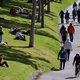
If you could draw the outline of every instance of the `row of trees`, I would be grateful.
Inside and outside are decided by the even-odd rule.
[[[46,4],[47,8],[47,13],[50,13],[50,0],[32,0],[33,7],[32,12],[32,17],[31,26],[30,30],[31,28],[30,33],[30,38],[29,47],[33,47],[34,45],[34,28],[35,22],[36,10],[37,2],[38,4],[38,16],[37,21],[40,22],[41,22],[41,28],[44,28],[44,7]]]

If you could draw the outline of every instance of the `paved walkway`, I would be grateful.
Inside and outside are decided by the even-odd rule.
[[[64,70],[58,71],[51,71],[46,73],[41,76],[39,80],[72,80],[70,79],[75,80],[80,80],[80,77],[76,78],[75,77],[74,70],[74,66],[72,65],[73,59],[76,53],[79,53],[80,55],[80,24],[77,23],[77,19],[74,23],[71,17],[73,16],[71,16],[70,15],[71,20],[70,18],[70,22],[72,22],[75,28],[74,40],[72,44],[73,50],[71,51],[70,60],[69,62],[66,62],[66,66]],[[73,14],[71,14],[72,12],[72,5],[68,7],[67,10],[69,10],[70,14],[71,15]],[[80,1],[80,0],[78,0],[77,3],[79,3]],[[69,24],[67,25],[65,23],[66,28]],[[59,25],[59,29],[61,26],[62,25]]]

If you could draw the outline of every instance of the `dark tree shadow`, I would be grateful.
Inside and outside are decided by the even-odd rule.
[[[60,3],[61,5],[62,1],[63,0],[51,0],[51,2]]]
[[[32,55],[28,52],[25,53],[25,52],[15,49],[12,48],[14,47],[11,47],[0,45],[0,54],[2,54],[3,55],[5,60],[15,61],[18,62],[23,63],[27,65],[31,65],[34,69],[38,70],[38,65],[36,61],[41,60],[39,61],[43,61],[49,63],[50,63],[47,59],[39,57],[32,57]]]
[[[49,33],[45,31],[41,30],[37,31],[35,31],[35,35],[36,34],[44,36],[49,37],[59,42],[60,42],[58,39]]]
[[[54,68],[56,67],[52,67],[51,70],[52,71],[59,71],[61,70]]]
[[[67,79],[73,79],[77,77],[66,77],[68,78],[64,78]]]
[[[0,18],[0,22],[2,23],[0,25],[4,26],[5,28],[10,28],[10,26],[12,26],[13,27],[21,26],[22,28],[24,28],[24,29],[29,29],[30,28],[30,24],[24,21],[23,23],[19,23],[19,21],[15,19],[14,20],[7,20],[3,18]],[[11,25],[9,26],[9,25]]]
[[[53,12],[48,13],[50,14],[45,14],[45,16],[46,16],[52,20],[55,18],[53,17],[57,17],[55,13]]]

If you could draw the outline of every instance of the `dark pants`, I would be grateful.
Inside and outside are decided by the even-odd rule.
[[[78,16],[78,21],[80,24],[80,16]]]
[[[60,69],[64,69],[65,68],[65,64],[66,60],[64,59],[60,59]]]
[[[61,24],[65,23],[64,22],[64,18],[61,18]]]
[[[69,33],[70,41],[73,42],[73,33]]]
[[[4,66],[9,67],[6,61],[5,61],[1,63],[0,62],[0,66]]]
[[[68,59],[69,61],[70,53],[70,49],[66,49],[66,51],[68,55]]]
[[[75,75],[76,77],[79,71],[78,70],[78,68],[80,64],[78,63],[79,64],[75,64]]]
[[[61,37],[63,38],[62,39],[62,40],[64,44],[67,38],[67,36],[65,35]]]

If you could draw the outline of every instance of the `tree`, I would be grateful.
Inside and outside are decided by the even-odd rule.
[[[34,29],[35,21],[36,9],[36,0],[32,0],[33,7],[32,12],[32,18],[30,30],[30,38],[29,47],[33,47],[34,45]]]
[[[41,7],[42,5],[41,10],[41,28],[44,28],[44,0],[41,0]]]
[[[41,16],[40,18],[41,14],[41,0],[38,0],[38,8],[39,6],[38,15],[37,22],[40,22],[41,20]]]
[[[47,12],[50,13],[50,0],[47,0]]]
[[[0,7],[3,7],[3,0],[0,0]]]

